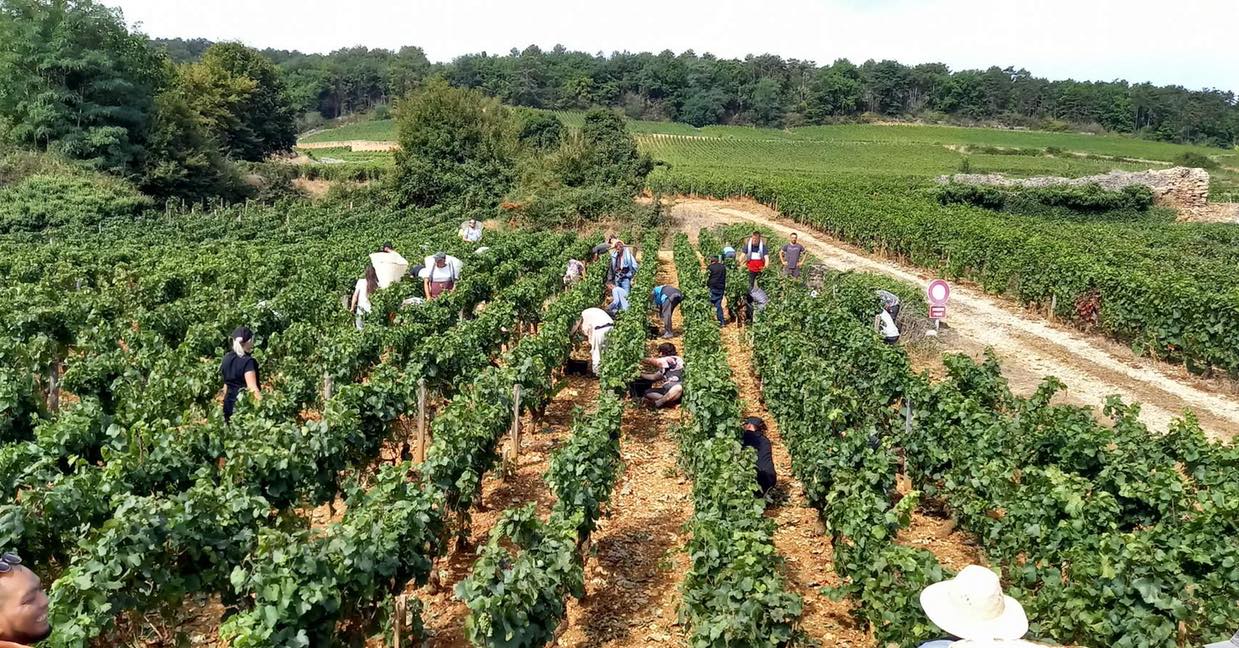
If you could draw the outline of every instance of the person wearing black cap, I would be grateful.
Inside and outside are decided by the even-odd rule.
[[[262,398],[259,383],[257,362],[251,355],[253,348],[253,332],[246,327],[242,326],[234,330],[230,336],[231,348],[224,356],[221,365],[221,374],[225,387],[223,406],[224,419],[227,423],[232,416],[239,393],[244,388],[259,402]]]
[[[755,449],[757,456],[757,481],[761,495],[765,496],[775,484],[777,480],[773,462],[770,440],[765,436],[766,424],[762,419],[757,417],[750,417],[744,420],[743,426],[742,445]]]

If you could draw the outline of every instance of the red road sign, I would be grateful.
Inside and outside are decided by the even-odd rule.
[[[937,279],[930,282],[927,288],[927,297],[930,303],[935,306],[945,306],[948,302],[951,290],[949,285],[945,280]]]
[[[945,319],[947,310],[945,306],[939,305],[931,305],[929,308],[929,317],[932,319]]]

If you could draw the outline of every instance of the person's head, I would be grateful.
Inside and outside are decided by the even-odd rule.
[[[760,232],[755,230],[752,233],[752,238],[756,240],[760,240],[762,236]]]
[[[668,357],[677,355],[677,349],[674,344],[668,343],[662,343],[657,347],[660,357]]]
[[[744,420],[743,425],[743,429],[746,431],[764,434],[766,430],[766,425],[763,419],[756,417],[749,417]]]
[[[246,355],[252,351],[254,346],[253,337],[253,333],[248,327],[240,326],[232,332],[230,337],[232,350],[238,355]]]
[[[439,251],[441,252],[436,252],[433,256],[434,262],[436,267],[444,267],[446,263],[446,259],[447,257],[445,252]]]
[[[469,227],[471,228],[475,228],[477,224],[477,220],[473,218],[470,218],[467,222]]]
[[[51,627],[48,621],[48,598],[37,575],[21,564],[21,560],[16,554],[6,553],[0,556],[0,588],[0,640],[30,645],[46,639],[51,634]]]
[[[792,233],[790,237],[790,241],[793,245],[794,244],[798,242],[798,234],[796,233]]]
[[[378,251],[383,252],[391,252],[395,250],[391,242],[384,242]]]
[[[368,295],[373,293],[378,288],[378,278],[377,271],[374,265],[370,264],[366,268],[364,275],[366,283],[366,290]]]
[[[723,258],[723,254],[715,254],[712,258],[712,262],[717,263],[721,263]]]
[[[1028,620],[1019,602],[1003,593],[998,575],[990,569],[976,565],[967,565],[954,578],[929,585],[920,593],[920,603],[927,617],[942,630],[959,639],[987,640],[992,639],[1012,640],[1021,638],[1028,630]]]

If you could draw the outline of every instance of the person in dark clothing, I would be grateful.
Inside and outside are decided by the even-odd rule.
[[[223,411],[225,423],[229,421],[233,413],[237,399],[242,389],[246,389],[256,400],[261,401],[262,395],[259,387],[258,368],[257,361],[250,355],[253,349],[253,334],[251,330],[243,326],[233,330],[231,337],[231,350],[224,355],[221,365],[221,374],[225,387],[225,395],[223,403]]]
[[[721,255],[716,255],[708,266],[707,271],[708,276],[707,283],[710,293],[710,300],[715,309],[717,318],[720,326],[725,326],[725,319],[722,304],[725,295],[726,279],[726,266],[722,261]]]
[[[664,327],[663,338],[670,338],[674,337],[672,322],[672,317],[675,309],[683,300],[684,296],[676,287],[668,285],[657,285],[652,292],[652,299],[655,305],[659,307]]]
[[[770,440],[765,436],[766,424],[761,418],[751,417],[744,420],[743,429],[742,444],[746,447],[755,448],[757,455],[757,481],[761,495],[765,496],[776,483],[777,479],[773,462]]]

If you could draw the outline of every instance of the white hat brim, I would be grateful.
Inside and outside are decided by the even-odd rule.
[[[1018,639],[1028,632],[1028,620],[1022,605],[1012,597],[1003,595],[1004,607],[1002,614],[992,619],[976,619],[961,612],[952,602],[952,590],[955,584],[951,579],[927,586],[920,594],[920,603],[928,618],[940,628],[950,634],[961,639]]]

